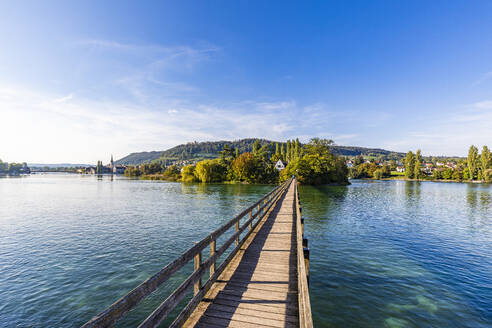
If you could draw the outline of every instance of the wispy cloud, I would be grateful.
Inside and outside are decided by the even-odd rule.
[[[439,120],[435,121],[431,121],[427,124],[411,131],[406,134],[384,140],[382,144],[385,147],[402,151],[413,149],[421,148],[424,154],[433,155],[465,155],[470,145],[474,145],[478,146],[485,145],[492,146],[492,101],[485,100],[470,104],[465,106],[456,111],[441,116]]]
[[[184,142],[256,137],[279,140],[305,135],[307,139],[314,136],[333,138],[341,142],[351,140],[356,134],[326,133],[337,127],[329,114],[325,116],[317,115],[311,118],[304,108],[297,106],[295,100],[265,101],[246,101],[234,104],[213,105],[196,103],[185,101],[162,101],[152,106],[143,106],[142,104],[112,100],[92,100],[78,96],[74,93],[67,95],[48,94],[17,87],[5,87],[0,86],[0,104],[3,119],[0,123],[0,140],[7,140],[12,134],[17,136],[14,140],[3,147],[1,156],[8,156],[10,160],[20,160],[40,162],[53,161],[93,162],[111,153],[120,158],[131,152],[149,150],[162,150]],[[306,124],[312,120],[319,124]]]
[[[479,85],[491,79],[492,79],[492,71],[491,71],[484,74],[477,80],[473,82],[471,86],[474,87]]]
[[[71,43],[78,51],[87,53],[87,63],[80,64],[81,70],[87,67],[102,66],[105,74],[95,71],[90,72],[92,80],[96,80],[99,85],[98,89],[103,89],[109,86],[115,87],[121,96],[126,95],[139,102],[147,104],[153,100],[172,97],[179,97],[200,94],[200,88],[193,84],[193,75],[196,67],[214,58],[222,49],[207,42],[199,42],[195,45],[170,45],[126,43],[108,40],[90,39],[85,39]],[[102,74],[99,78],[94,79],[97,74]],[[104,61],[98,64],[100,60]]]

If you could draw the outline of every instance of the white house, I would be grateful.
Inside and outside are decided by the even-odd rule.
[[[283,170],[285,167],[284,163],[280,160],[279,159],[275,165],[275,168],[279,171]]]
[[[397,166],[396,171],[401,173],[404,172],[405,172],[405,168],[402,166]]]

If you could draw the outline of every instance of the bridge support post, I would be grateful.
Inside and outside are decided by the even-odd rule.
[[[202,257],[202,252],[199,252],[194,258],[194,270],[196,271],[200,268]],[[200,275],[199,279],[195,282],[194,287],[194,295],[195,295],[200,291],[202,282],[201,275]]]
[[[215,239],[211,241],[210,246],[210,257],[214,256],[216,252],[216,241]],[[215,260],[210,264],[209,276],[212,277],[215,271],[216,262]]]
[[[304,234],[304,219],[302,216],[300,222],[301,220],[301,231],[303,237]]]
[[[309,269],[310,256],[310,252],[309,248],[305,247],[304,249],[303,247],[304,259],[305,263],[306,273],[308,284],[309,286],[309,276],[310,278]]]
[[[252,231],[253,223],[252,221],[254,220],[251,220],[253,215],[252,210],[249,212],[249,217],[250,221],[249,225],[249,229],[250,233]]]
[[[239,221],[240,220],[236,221],[235,225],[235,229],[236,233],[239,232]],[[238,234],[235,239],[235,246],[238,246],[239,244],[239,234]]]

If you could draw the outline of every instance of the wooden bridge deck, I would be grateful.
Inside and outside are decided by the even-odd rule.
[[[187,320],[183,327],[299,327],[298,290],[297,254],[295,198],[295,183],[292,183],[267,216],[254,230]]]

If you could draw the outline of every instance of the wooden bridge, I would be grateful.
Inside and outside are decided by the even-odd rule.
[[[300,327],[304,328],[313,327],[308,286],[309,254],[307,240],[303,238],[303,223],[296,179],[291,178],[277,187],[257,202],[192,247],[179,257],[87,323],[82,327],[111,327],[142,300],[164,283],[176,272],[189,262],[194,259],[194,270],[182,284],[166,298],[138,327],[157,327],[187,294],[193,289],[193,297],[169,327]],[[234,227],[234,232],[221,246],[217,245],[218,238]],[[202,259],[203,249],[210,247],[210,255],[206,260]],[[227,252],[234,245],[225,260],[218,264],[219,257]],[[205,282],[203,277],[208,271],[208,277]]]

